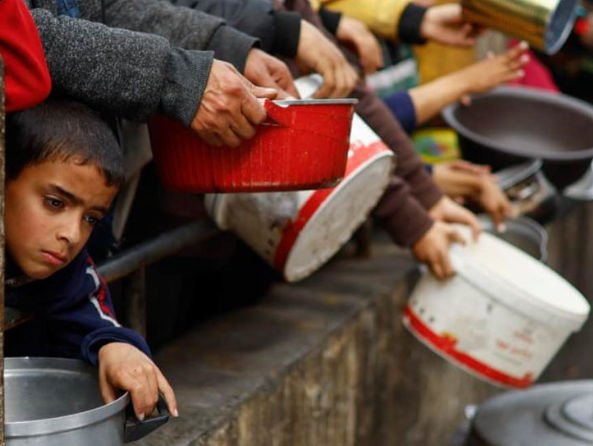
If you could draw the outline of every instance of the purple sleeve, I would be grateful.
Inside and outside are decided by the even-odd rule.
[[[385,102],[393,114],[398,120],[405,131],[409,134],[413,132],[416,128],[417,121],[416,118],[416,113],[413,102],[407,91],[401,91],[393,94],[384,99]]]

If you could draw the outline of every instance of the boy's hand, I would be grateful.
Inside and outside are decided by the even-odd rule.
[[[339,41],[345,43],[352,45],[355,49],[365,73],[367,75],[375,72],[384,66],[383,53],[379,42],[373,34],[363,22],[346,16],[342,16],[339,23],[336,36]]]
[[[173,390],[156,365],[142,352],[129,344],[114,342],[103,346],[99,351],[99,378],[101,394],[105,403],[110,403],[119,397],[119,390],[130,392],[135,414],[140,421],[152,415],[159,398],[159,393],[162,393],[168,406],[170,412],[174,417],[178,416],[177,402]]]
[[[206,87],[199,107],[191,125],[192,130],[211,145],[235,147],[239,146],[243,140],[254,138],[256,131],[256,126],[264,121],[267,115],[263,105],[259,102],[258,98],[274,99],[277,95],[277,90],[268,88],[256,87],[244,77],[231,65],[225,62],[214,60]]]
[[[468,47],[475,45],[475,31],[474,26],[464,21],[462,15],[462,9],[461,5],[455,4],[447,4],[429,7],[425,15],[420,29],[420,33],[423,38],[446,45],[461,46]]]
[[[471,227],[474,238],[476,240],[482,230],[481,226],[475,215],[471,212],[453,201],[448,197],[445,196],[432,207],[429,212],[430,216],[435,220],[448,223],[456,223],[466,225]]]
[[[301,36],[299,42],[296,60],[298,67],[304,73],[317,72],[322,76],[324,81],[323,86],[315,93],[314,98],[342,98],[348,96],[354,88],[358,79],[358,75],[354,69],[348,62],[337,46],[328,39],[316,28],[306,21],[301,21]]]
[[[450,245],[455,242],[465,244],[465,240],[457,230],[448,224],[436,220],[430,230],[418,241],[412,247],[412,253],[418,262],[426,264],[434,275],[441,281],[454,275],[455,273],[450,261],[449,254]]]
[[[278,99],[285,99],[290,97],[297,98],[301,98],[294,83],[294,80],[286,64],[282,61],[258,49],[252,49],[250,52],[246,62],[245,73],[245,77],[254,84],[263,87],[275,88],[278,92]]]

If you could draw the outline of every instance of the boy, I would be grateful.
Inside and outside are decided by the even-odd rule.
[[[95,224],[104,217],[124,178],[122,154],[114,135],[109,128],[93,111],[79,104],[63,100],[50,100],[34,108],[8,116],[6,138],[6,182],[5,217],[7,268],[6,305],[34,314],[34,321],[6,332],[6,356],[53,356],[79,358],[99,366],[100,391],[106,403],[116,400],[121,389],[130,392],[136,415],[140,420],[152,414],[160,391],[167,401],[171,414],[178,416],[174,393],[164,376],[149,358],[150,352],[146,342],[136,333],[120,326],[115,319],[109,293],[105,283],[98,275],[84,247]]]

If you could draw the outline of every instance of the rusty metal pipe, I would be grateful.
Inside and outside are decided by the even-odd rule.
[[[208,221],[197,221],[170,231],[159,236],[154,239],[131,248],[122,253],[112,257],[101,264],[97,268],[100,275],[108,282],[112,282],[123,278],[131,274],[135,271],[157,262],[162,259],[172,255],[205,239],[218,231],[212,222]]]

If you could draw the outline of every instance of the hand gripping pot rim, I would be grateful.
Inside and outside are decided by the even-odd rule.
[[[458,274],[447,282],[440,282],[427,273],[423,276],[415,289],[405,310],[404,324],[420,341],[444,358],[473,375],[497,385],[515,388],[526,388],[535,381],[571,333],[578,331],[587,319],[590,309],[586,299],[565,280],[553,271],[513,246],[488,234],[483,234],[478,244],[452,248],[451,257]],[[569,291],[558,297],[564,298],[568,295],[569,303],[540,296],[547,285],[551,289]],[[520,288],[515,281],[522,274],[529,281],[529,271],[540,271],[531,278],[539,278],[545,285],[530,283]],[[492,259],[475,254],[481,245],[490,245],[484,251],[492,255],[492,248],[499,255]],[[462,228],[464,236],[469,240],[469,230]],[[550,276],[542,279],[542,274]]]

